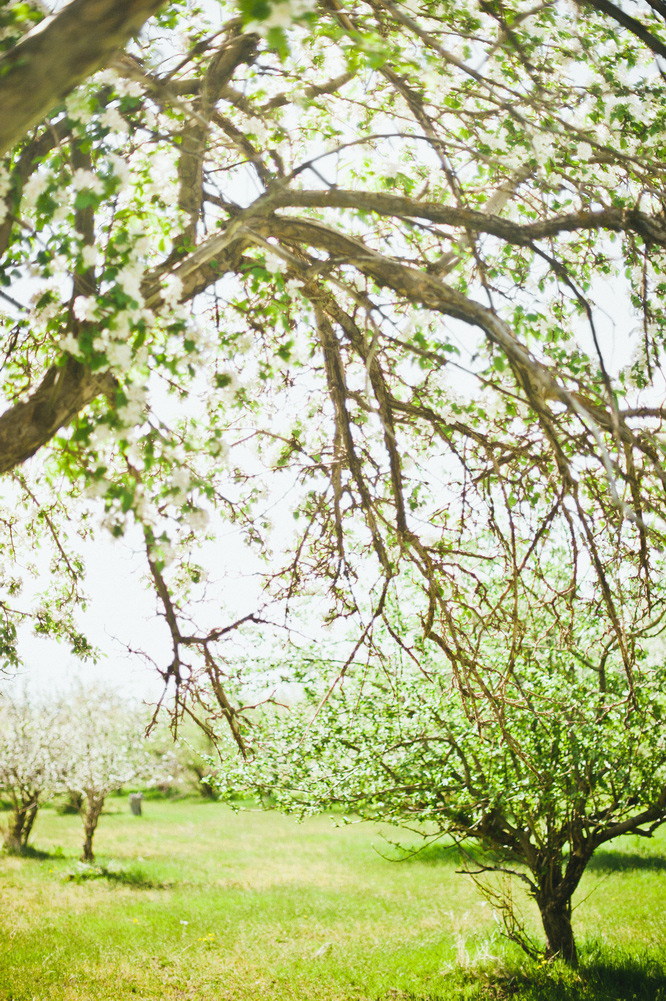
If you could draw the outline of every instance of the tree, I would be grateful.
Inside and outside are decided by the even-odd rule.
[[[3,693],[0,709],[0,791],[9,801],[11,811],[3,842],[5,848],[13,853],[25,851],[40,806],[63,788],[64,771],[63,764],[63,736],[57,713],[52,706],[38,703],[25,694],[13,697]]]
[[[244,763],[229,753],[216,773],[216,787],[229,798],[250,790],[279,807],[303,814],[337,807],[367,819],[393,823],[420,834],[430,843],[450,834],[462,851],[465,867],[502,916],[506,933],[533,957],[560,958],[574,966],[578,959],[571,919],[572,899],[594,852],[622,834],[649,836],[666,820],[666,763],[664,671],[644,667],[631,699],[619,657],[610,662],[604,690],[580,653],[582,641],[594,640],[594,623],[568,643],[548,628],[544,615],[526,616],[528,640],[521,645],[520,664],[508,671],[505,638],[486,635],[483,647],[485,673],[505,676],[501,704],[476,696],[477,715],[469,711],[475,704],[461,692],[446,664],[424,655],[418,666],[409,661],[389,670],[376,663],[355,671],[322,705],[319,670],[312,664],[301,664],[304,697],[290,709],[265,710],[251,728],[253,755]],[[520,879],[538,906],[546,941],[545,951],[526,931],[510,886]]]
[[[166,777],[169,755],[153,755],[144,737],[145,721],[137,710],[116,694],[99,690],[82,689],[73,697],[68,698],[61,708],[68,718],[67,757],[63,765],[66,771],[65,786],[71,797],[80,796],[80,812],[84,829],[84,836],[81,860],[85,862],[94,862],[93,841],[106,799],[111,794],[132,783],[155,784]]]
[[[1,179],[0,270],[5,307],[0,458],[10,506],[31,512],[20,526],[6,513],[3,650],[6,662],[16,662],[16,622],[30,610],[19,604],[18,548],[51,544],[61,586],[31,610],[38,627],[88,651],[68,611],[82,599],[82,571],[71,526],[90,532],[101,516],[114,535],[139,526],[149,572],[173,647],[168,663],[158,665],[182,712],[201,675],[209,679],[216,708],[242,743],[238,714],[225,695],[225,642],[237,624],[195,613],[203,582],[195,551],[208,517],[230,519],[262,554],[271,552],[268,595],[290,611],[312,589],[325,591],[324,618],[356,616],[365,646],[397,595],[409,594],[421,632],[447,656],[462,689],[489,689],[458,617],[470,601],[482,609],[490,630],[510,625],[509,605],[527,568],[536,577],[551,536],[568,539],[570,571],[566,592],[573,607],[589,575],[596,611],[632,685],[636,647],[664,614],[660,564],[665,476],[660,376],[664,334],[664,81],[656,60],[664,54],[662,7],[644,4],[631,16],[609,0],[549,4],[338,2],[147,3],[76,0],[23,37],[29,3],[4,10],[0,100],[9,113]],[[268,487],[290,493],[294,537],[273,537],[261,501]],[[75,48],[41,47],[48,38],[66,38],[73,16],[114,19],[106,44],[89,30]],[[624,351],[614,358],[601,306],[612,284],[627,312]],[[497,560],[507,582],[506,602],[478,600],[475,560]],[[26,76],[35,81],[36,101],[22,111]],[[244,620],[265,629],[262,609],[251,609]],[[70,89],[104,60],[113,67]],[[114,53],[155,9],[140,35]],[[419,586],[403,584],[405,569],[418,576]]]

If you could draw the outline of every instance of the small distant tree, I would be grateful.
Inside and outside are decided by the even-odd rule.
[[[56,710],[51,706],[32,701],[26,694],[10,697],[5,694],[0,702],[0,791],[10,804],[11,810],[3,841],[4,848],[12,852],[25,851],[40,805],[63,788],[64,771],[63,736]]]
[[[218,776],[219,791],[235,794],[240,777],[266,801],[269,792],[278,806],[303,813],[341,807],[365,818],[404,825],[437,839],[450,834],[462,849],[466,868],[501,914],[507,934],[532,956],[559,957],[573,966],[578,962],[572,920],[572,898],[595,851],[624,833],[650,836],[666,819],[666,757],[664,672],[641,670],[630,685],[623,671],[607,663],[601,691],[598,674],[567,649],[542,636],[541,643],[504,682],[501,699],[460,691],[446,665],[425,659],[399,671],[364,667],[362,674],[344,680],[324,704],[312,697],[287,710],[277,709],[254,721],[254,756],[246,762],[230,759]],[[545,951],[527,934],[511,895],[511,882],[520,879],[538,906],[546,941]],[[494,637],[495,654],[486,646],[485,670],[489,678],[502,675],[505,637]]]
[[[143,732],[145,721],[131,705],[114,694],[82,690],[73,701],[68,701],[68,756],[66,785],[71,801],[78,799],[84,830],[84,838],[81,859],[86,862],[94,861],[93,841],[106,798],[129,783],[160,781],[164,772],[160,760],[148,747]]]

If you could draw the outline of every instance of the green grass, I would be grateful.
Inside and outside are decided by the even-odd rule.
[[[491,911],[466,877],[456,874],[456,857],[435,848],[405,862],[388,862],[373,849],[389,850],[378,828],[357,824],[337,829],[328,817],[316,817],[301,825],[283,815],[253,811],[236,814],[220,804],[193,801],[145,803],[143,818],[130,817],[124,800],[114,800],[101,822],[96,841],[97,865],[88,869],[78,867],[80,820],[46,809],[39,815],[34,834],[34,847],[48,856],[0,857],[0,1000],[8,1001],[124,1001],[141,998],[171,1001],[353,1001],[440,1001],[508,999],[550,1001],[666,1001],[666,836],[647,843],[626,838],[616,851],[603,853],[581,888],[575,920],[584,965],[576,975],[555,964],[538,967],[501,939]]]

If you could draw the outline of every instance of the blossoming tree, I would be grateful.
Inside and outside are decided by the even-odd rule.
[[[40,630],[66,636],[83,653],[87,647],[68,611],[81,599],[82,571],[71,526],[90,532],[100,519],[117,536],[136,524],[173,649],[160,672],[176,685],[180,709],[200,674],[209,677],[215,706],[241,740],[236,711],[225,694],[223,644],[235,622],[195,618],[202,577],[193,553],[211,515],[235,522],[259,552],[271,551],[268,594],[290,611],[311,589],[325,592],[323,617],[356,616],[366,646],[410,570],[421,583],[408,591],[414,626],[445,653],[463,690],[491,691],[462,620],[476,614],[516,645],[525,567],[537,576],[552,539],[568,551],[569,582],[551,597],[563,622],[584,591],[605,628],[591,655],[601,680],[609,650],[617,654],[632,686],[642,638],[658,629],[664,610],[662,574],[664,469],[662,356],[664,337],[664,102],[662,6],[640,2],[632,15],[610,0],[428,2],[379,0],[169,2],[73,0],[48,17],[49,4],[13,3],[1,10],[0,103],[7,111],[0,140],[0,277],[4,335],[0,467],[4,474],[2,636],[4,658],[12,662],[22,577],[18,552],[49,543],[59,573],[32,612]],[[261,498],[276,487],[288,494],[289,524],[275,542]],[[498,565],[506,585],[501,602],[490,599],[484,568]]]
[[[0,703],[0,792],[10,805],[10,813],[3,839],[4,848],[16,853],[25,850],[40,806],[53,795],[63,790],[66,770],[63,730],[57,710],[52,706],[37,703],[25,694],[12,697],[4,694]]]
[[[67,747],[65,784],[68,791],[80,797],[80,812],[84,829],[82,862],[94,861],[93,840],[106,799],[110,794],[132,783],[153,784],[166,777],[170,758],[168,754],[156,756],[147,744],[144,735],[145,721],[140,714],[116,694],[97,690],[81,689],[74,698],[69,698],[60,710],[67,715],[66,737]]]

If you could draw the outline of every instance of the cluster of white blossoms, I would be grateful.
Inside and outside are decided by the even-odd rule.
[[[137,80],[130,79],[121,75],[113,69],[107,68],[97,73],[93,79],[95,83],[101,86],[109,86],[113,88],[116,94],[120,97],[132,97],[136,98],[144,96],[144,89],[141,83]]]
[[[119,111],[115,106],[108,106],[105,110],[99,117],[99,123],[103,126],[107,128],[112,132],[117,134],[122,133],[127,133],[131,130],[129,124]]]
[[[35,170],[28,179],[23,186],[22,193],[22,206],[24,210],[31,210],[35,208],[38,198],[53,184],[54,178],[52,172],[45,170]]]
[[[267,141],[269,137],[269,131],[267,127],[261,119],[255,116],[248,116],[245,125],[247,133],[255,137],[259,143],[263,143]]]
[[[286,259],[277,253],[267,250],[265,254],[264,263],[265,269],[273,274],[284,274],[287,270],[289,265]]]
[[[78,192],[86,190],[100,196],[104,194],[104,185],[102,179],[92,171],[81,168],[77,168],[73,173],[71,182],[74,190]]]
[[[86,268],[94,268],[101,262],[102,256],[98,247],[92,244],[88,244],[82,246],[81,253],[81,258],[83,263]]]

